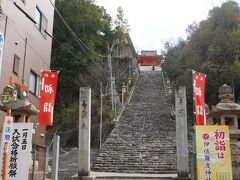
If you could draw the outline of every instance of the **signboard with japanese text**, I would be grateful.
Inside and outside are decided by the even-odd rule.
[[[13,119],[14,118],[10,116],[6,116],[5,119],[3,126],[3,132],[2,130],[3,134],[3,142],[8,142],[8,143],[12,141],[12,135],[11,137],[12,131]]]
[[[38,120],[40,125],[48,125],[52,126],[53,124],[53,113],[55,100],[57,87],[58,76],[58,72],[43,71],[41,75],[40,97],[39,108],[39,113]]]
[[[206,120],[205,103],[205,87],[206,75],[195,72],[193,72],[193,78],[194,96],[195,111],[196,117],[196,125],[206,125]]]
[[[198,180],[233,180],[232,174],[231,151],[230,147],[229,128],[228,126],[195,126],[196,134],[196,142],[197,164],[197,172]]]
[[[8,145],[8,149],[7,170],[7,180],[28,180],[29,169],[30,165],[31,157],[32,141],[32,137],[33,123],[13,123],[12,130],[12,140]],[[2,160],[3,158],[4,147],[4,143],[2,139],[0,155],[0,159]],[[0,163],[0,169],[2,169],[2,162],[1,160]],[[1,138],[3,139],[4,137]]]

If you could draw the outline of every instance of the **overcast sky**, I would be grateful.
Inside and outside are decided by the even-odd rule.
[[[130,35],[136,50],[136,51],[147,50],[158,50],[159,53],[163,48],[164,42],[169,40],[173,41],[178,39],[179,37],[186,38],[186,34],[185,31],[188,25],[194,22],[199,22],[204,19],[206,19],[208,15],[208,11],[214,7],[223,4],[221,3],[227,0],[96,0],[96,5],[104,6],[108,13],[115,19],[117,9],[120,5],[123,8],[125,16],[128,20],[131,28]]]

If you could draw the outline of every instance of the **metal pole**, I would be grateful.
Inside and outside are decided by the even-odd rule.
[[[32,173],[32,180],[34,180],[35,166],[36,156],[37,140],[38,126],[38,122],[39,106],[39,98],[37,98],[37,113],[36,117],[35,132],[34,137],[33,148],[33,152],[32,150],[33,154],[33,158]],[[42,71],[41,69],[40,74],[41,76]],[[40,87],[41,85],[41,81],[39,85]]]
[[[111,49],[108,55],[108,62],[110,74],[110,85],[111,91],[110,89],[111,93],[111,99],[112,107],[112,111],[114,111],[114,104],[113,99],[114,101],[113,92],[113,84],[112,80],[113,82],[112,75],[112,70],[111,55]]]
[[[3,180],[7,180],[7,167],[8,153],[8,142],[5,142],[4,147],[4,152],[3,157],[4,155],[3,160],[3,169],[2,174]],[[7,112],[7,116],[11,116],[11,110],[10,108]],[[11,76],[10,78],[10,82],[12,82]]]
[[[115,77],[113,77],[113,85],[114,95],[113,93],[114,97],[114,107],[115,117],[116,115],[116,109],[117,111],[116,102],[116,92],[115,81]]]
[[[103,100],[102,85],[102,81],[100,84],[100,98],[101,102],[100,109],[100,147],[101,149],[102,141],[102,119],[103,105]]]
[[[34,138],[33,153],[33,158],[32,173],[32,180],[34,180],[35,167],[36,155],[36,146],[37,134],[38,126],[38,122],[36,122],[35,131]]]
[[[7,178],[7,168],[8,152],[8,142],[5,142],[4,144],[4,148],[3,161],[2,174],[3,180],[6,180]],[[7,116],[11,116],[11,109],[8,109],[7,112]],[[10,84],[13,83],[12,75],[11,77],[10,75],[9,82]]]
[[[7,166],[8,152],[8,144],[9,143],[5,142],[4,147],[4,151],[3,166],[3,180],[6,180],[7,176]]]
[[[0,59],[0,81],[1,83],[2,73],[1,75],[2,71],[2,65],[3,61],[4,49],[6,43],[2,42],[4,43],[2,49],[2,53],[1,51],[2,55],[2,59]],[[7,15],[5,20],[4,35],[4,42],[6,38],[7,28],[8,20],[8,16]],[[1,2],[0,6],[2,4],[2,0]]]
[[[131,83],[132,79],[131,74],[132,76],[131,71],[131,60],[129,60],[129,76],[128,80],[129,78],[129,83]]]
[[[123,97],[124,99],[124,94],[123,89],[124,83],[123,81],[122,90],[122,106],[124,106],[124,100]]]
[[[195,85],[194,78],[194,74],[192,73],[196,72],[191,70],[192,75],[193,89],[192,88],[193,94],[193,124],[194,128],[193,126],[194,131],[193,146],[193,157],[194,155],[193,159],[194,157],[193,163],[194,161],[194,165],[193,169],[194,167],[193,174],[194,172],[193,176],[197,179],[197,160],[196,145],[196,135],[195,126],[196,122],[195,111],[195,104],[194,91]]]
[[[23,66],[22,79],[22,84],[26,83],[25,82],[25,73],[26,59],[27,45],[27,37],[25,40],[24,54],[23,62]]]

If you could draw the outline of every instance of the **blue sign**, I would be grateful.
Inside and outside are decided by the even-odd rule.
[[[13,121],[13,117],[9,116],[7,116],[6,115],[5,120],[3,127],[3,141],[6,142],[11,142],[12,138],[11,139],[12,135],[12,131]]]
[[[0,32],[0,45],[3,45],[4,43],[4,34]]]

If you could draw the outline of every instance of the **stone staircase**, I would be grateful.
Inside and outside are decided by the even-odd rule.
[[[176,136],[175,129],[175,122],[170,117],[170,110],[164,88],[161,72],[154,71],[156,72],[141,72],[139,80],[134,91],[130,102],[125,109],[118,123],[103,145],[98,156],[91,169],[92,171],[101,172],[131,173],[154,174],[177,174],[177,169],[176,144],[175,140]]]

